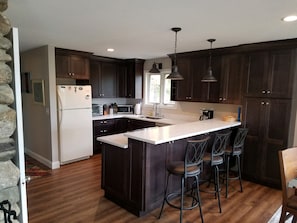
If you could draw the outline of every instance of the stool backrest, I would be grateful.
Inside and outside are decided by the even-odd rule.
[[[248,129],[246,128],[238,128],[234,141],[233,146],[233,150],[236,149],[242,149],[244,147],[244,143],[248,132]]]
[[[188,167],[194,166],[198,166],[202,164],[203,162],[203,158],[205,151],[207,147],[207,142],[208,144],[209,137],[206,137],[206,138],[198,140],[188,140],[186,148],[184,163],[185,165],[185,176],[187,176],[186,170],[187,172]]]
[[[212,160],[213,162],[213,158],[217,156],[222,156],[225,152],[226,147],[229,142],[230,137],[231,133],[231,131],[229,131],[225,133],[216,133],[214,141],[212,147]]]

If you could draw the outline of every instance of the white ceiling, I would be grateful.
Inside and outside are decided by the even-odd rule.
[[[174,41],[175,33],[171,31],[172,27],[180,26],[183,30],[178,33],[177,52],[191,51],[209,48],[209,44],[206,40],[210,38],[216,38],[213,48],[249,43],[292,38],[297,38],[297,22],[287,23],[280,21],[282,17],[292,14],[297,14],[297,0],[84,0],[8,0],[8,9],[4,13],[9,19],[14,27],[19,27],[20,45],[22,51],[45,45],[52,45],[58,47],[91,52],[97,55],[120,58],[141,58],[146,59],[162,57],[174,52]],[[106,51],[107,48],[114,48],[115,52],[111,53]]]

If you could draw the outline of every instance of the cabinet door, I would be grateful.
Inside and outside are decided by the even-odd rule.
[[[102,97],[108,98],[112,98],[117,96],[117,80],[118,68],[117,64],[113,63],[108,63],[102,62],[101,65],[101,79],[98,81],[101,81],[101,93]]]
[[[262,166],[262,173],[261,173],[263,181],[264,181],[270,185],[280,188],[281,183],[280,178],[278,151],[287,148],[288,136],[289,124],[291,108],[291,101],[288,99],[264,99],[261,105],[265,107],[265,121],[263,135],[263,143]]]
[[[290,116],[291,106],[291,101],[288,99],[278,99],[256,98],[246,98],[244,104],[244,122],[249,131],[246,139],[244,151],[243,173],[250,179],[275,187],[280,187],[280,177],[278,159],[278,151],[287,147],[288,133]]]
[[[192,85],[191,72],[191,62],[189,58],[178,58],[177,63],[179,73],[183,76],[184,79],[182,80],[175,81],[176,90],[175,91],[175,100],[178,101],[190,101],[192,98],[192,90],[190,86]]]
[[[244,107],[243,114],[244,126],[249,129],[247,137],[245,143],[243,158],[243,171],[244,175],[253,180],[260,180],[260,169],[262,149],[263,128],[261,127],[264,125],[263,114],[265,111],[265,107],[261,105],[261,98],[245,98],[244,103]]]
[[[206,73],[208,68],[208,58],[206,57],[197,57],[191,59],[191,63],[192,73],[191,71],[192,81],[188,84],[190,84],[192,91],[192,97],[193,101],[207,101],[209,96],[208,93],[210,89],[210,87],[208,83],[204,83],[200,81]]]
[[[219,102],[221,103],[236,104],[241,104],[242,88],[242,56],[238,54],[233,54],[235,55],[227,55],[222,57],[222,70],[221,74],[220,93]]]
[[[101,97],[101,83],[99,79],[100,79],[101,73],[101,66],[99,62],[91,62],[90,65],[90,83],[92,87],[92,97],[97,98],[97,97]]]
[[[269,68],[268,83],[266,91],[266,94],[271,97],[284,98],[291,98],[292,96],[293,79],[295,70],[295,50],[278,50],[276,51],[272,51],[270,55],[270,63]]]
[[[258,52],[254,53],[251,53],[245,57],[245,73],[247,78],[246,82],[246,84],[247,82],[245,95],[248,96],[262,97],[265,96],[267,83],[267,79],[269,60],[269,56],[268,52]]]
[[[70,58],[70,71],[72,74],[73,78],[78,79],[88,79],[90,78],[89,65],[89,60],[86,58],[79,56],[75,55],[71,55]]]
[[[118,84],[118,97],[128,97],[128,84],[127,69],[127,65],[125,64],[120,64],[119,67]]]
[[[56,74],[57,78],[70,78],[72,77],[69,71],[70,67],[70,60],[68,55],[62,54],[56,54],[55,58],[56,70]]]

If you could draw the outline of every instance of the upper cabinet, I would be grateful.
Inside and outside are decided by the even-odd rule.
[[[245,96],[258,97],[286,98],[291,98],[292,96],[293,79],[294,75],[295,59],[295,50],[291,49],[280,49],[282,50],[277,50],[254,52],[247,54],[245,60],[245,75],[247,78],[246,83]]]
[[[120,67],[119,81],[120,81],[119,93],[119,97],[133,98],[138,99],[142,99],[143,95],[143,68],[144,60],[140,59],[127,59],[126,61],[125,59],[125,64],[121,64]]]
[[[90,67],[89,62],[89,58],[91,54],[83,52],[56,48],[55,51],[56,74],[57,78],[70,78],[84,80],[88,80],[90,77],[90,73],[89,69]]]
[[[200,101],[209,102],[218,102],[219,93],[218,82],[214,83],[209,83],[201,82],[202,77],[207,73],[208,66],[209,62],[208,54],[201,56],[191,56],[179,57],[177,61],[177,65],[180,73],[184,78],[183,80],[179,81],[174,81],[175,91],[173,96],[173,100],[180,101],[191,101],[196,102]],[[215,55],[212,59],[212,68],[213,72],[216,76],[216,78],[220,79],[220,57]]]
[[[91,60],[90,67],[91,75],[90,82],[92,86],[92,93],[93,97],[112,98],[117,97],[118,75],[119,69],[119,65],[115,62],[107,62],[95,60]]]
[[[219,102],[221,103],[236,104],[241,104],[242,102],[242,87],[243,83],[242,78],[243,80],[242,69],[243,58],[242,54],[226,54],[228,55],[223,55],[221,61],[221,74],[219,86],[220,86],[219,98]]]

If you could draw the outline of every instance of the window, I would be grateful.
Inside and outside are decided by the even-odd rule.
[[[152,73],[147,73],[146,76],[146,91],[145,89],[146,95],[146,104],[149,104],[158,103],[161,105],[174,105],[174,102],[170,100],[171,90],[171,80],[165,78],[170,74],[167,72],[165,73],[156,73],[158,74]]]

